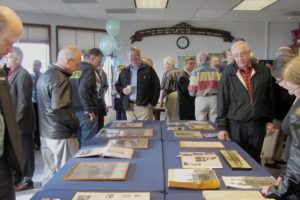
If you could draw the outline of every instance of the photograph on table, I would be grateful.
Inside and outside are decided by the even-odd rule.
[[[180,152],[180,156],[181,162],[183,168],[223,168],[222,164],[219,158],[216,154],[215,152]]]
[[[127,178],[126,177],[130,163],[128,162],[77,162],[72,168],[69,172],[65,175],[64,180],[69,181],[73,181],[92,180],[118,180],[123,181]]]
[[[222,176],[223,181],[225,185],[225,186],[233,188],[244,189],[261,189],[266,186],[276,185],[276,180],[271,176],[264,177],[252,176]]]
[[[108,157],[121,158],[125,158],[129,159],[132,158],[134,150],[129,148],[113,147],[95,147],[97,148],[81,149],[76,153],[75,157],[79,158],[88,157],[97,156],[101,158]]]
[[[103,129],[98,132],[97,137],[115,138],[118,137],[153,137],[153,129]]]
[[[187,124],[188,127],[192,130],[204,130],[208,131],[211,130],[215,130],[215,128],[207,122],[199,121],[189,121]]]
[[[203,136],[200,131],[183,130],[182,130],[177,130],[179,131],[174,131],[174,136],[177,138],[203,138]]]
[[[210,133],[203,133],[202,131],[202,135],[206,138],[217,138],[218,136],[218,132]]]
[[[220,150],[221,155],[223,156],[225,160],[231,168],[231,169],[236,170],[251,170],[252,168],[242,156],[235,150]]]
[[[183,126],[187,125],[187,122],[181,121],[167,121],[166,124],[168,126]]]
[[[263,196],[259,191],[255,191],[239,190],[224,190],[212,191],[208,190],[202,192],[203,198],[206,200],[266,200]],[[270,200],[272,199],[267,199]]]
[[[120,121],[114,121],[116,122],[112,122],[111,127],[112,128],[142,128],[143,126],[143,122],[136,122]]]
[[[168,129],[166,130],[171,131],[184,130],[185,129],[184,126],[170,126],[166,128]]]
[[[221,143],[223,142],[217,141],[180,141],[180,148],[183,149],[225,149],[225,146]]]
[[[107,147],[120,147],[134,149],[146,149],[148,148],[149,140],[146,138],[126,138],[122,139],[110,139],[107,144]]]
[[[220,187],[220,181],[217,176],[214,170],[208,169],[169,169],[168,172],[168,187],[180,188],[197,189],[216,189]]]
[[[114,192],[116,193],[109,192],[111,193],[105,192],[76,192],[72,199],[73,200],[150,200],[150,192]]]

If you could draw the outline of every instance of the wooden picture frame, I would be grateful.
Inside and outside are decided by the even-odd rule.
[[[108,157],[120,158],[124,158],[131,159],[133,155],[134,151],[133,149],[116,147],[97,147],[95,148],[81,149],[76,153],[74,157],[80,158],[97,156],[101,158]]]
[[[235,150],[220,150],[220,152],[223,157],[229,166],[232,170],[251,170],[252,168],[244,158]]]
[[[124,181],[126,178],[130,163],[128,162],[77,162],[72,168],[64,177],[64,180],[69,181],[80,181],[89,180],[87,181],[94,180],[106,180],[113,181],[111,180],[118,181]]]
[[[185,127],[183,126],[168,126],[167,129],[168,131],[172,131],[185,130]]]
[[[266,177],[258,176],[222,176],[223,181],[226,187],[242,189],[262,189],[263,187],[275,185],[276,184],[276,180],[271,176],[264,176]]]
[[[200,131],[184,130],[177,130],[179,131],[174,131],[174,134],[175,138],[203,138],[203,136],[201,132]]]
[[[143,128],[143,122],[136,122],[120,121],[114,121],[116,122],[112,122],[111,127],[112,128]]]
[[[259,191],[240,190],[220,190],[218,191],[214,190],[215,191],[208,190],[206,192],[206,190],[202,192],[204,200],[214,200],[218,199],[223,200],[266,200],[263,196]],[[267,199],[270,200],[272,199]]]
[[[107,144],[106,146],[109,147],[119,147],[135,149],[148,149],[149,145],[149,140],[146,138],[124,138],[122,139],[110,139]]]
[[[215,129],[216,128],[211,125],[212,124],[206,123],[192,122],[188,122],[187,126],[192,130],[199,130],[210,131],[214,131]]]
[[[72,200],[81,200],[85,199],[90,200],[150,200],[150,192],[76,192],[73,197]]]
[[[221,143],[223,142],[217,141],[180,141],[180,148],[183,149],[225,149],[225,146]]]
[[[153,137],[154,133],[154,130],[150,128],[145,128],[147,129],[102,129],[98,132],[97,137],[114,138],[119,138],[130,137],[134,138],[139,137],[145,137],[150,138],[148,137]]]

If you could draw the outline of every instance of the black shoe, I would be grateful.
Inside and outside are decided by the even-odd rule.
[[[283,160],[279,160],[274,162],[277,164],[287,164],[287,162]]]
[[[277,169],[281,169],[281,167],[275,163],[266,163],[265,166],[270,168]]]

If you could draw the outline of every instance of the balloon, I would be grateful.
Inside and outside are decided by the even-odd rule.
[[[120,60],[117,56],[113,56],[111,65],[114,67],[116,67],[120,64]]]
[[[120,30],[120,24],[119,20],[115,19],[108,19],[106,23],[106,29],[108,34],[112,36],[117,36],[119,34]]]
[[[116,46],[116,42],[114,38],[112,36],[108,35],[105,36],[100,39],[100,45],[99,43],[100,49],[105,56],[107,56],[111,54],[114,50]]]
[[[116,37],[114,37],[116,41],[116,46],[115,50],[118,51],[119,51],[123,48],[124,44],[122,40],[120,38]]]
[[[107,57],[108,56],[103,56],[102,60],[101,61],[101,65],[104,65],[106,61]]]

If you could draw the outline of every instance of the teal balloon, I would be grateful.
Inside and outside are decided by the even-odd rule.
[[[112,64],[110,64],[114,67],[116,67],[120,64],[120,60],[117,56],[113,56],[112,60]]]
[[[106,23],[106,29],[108,34],[112,36],[117,36],[119,34],[120,30],[120,21],[116,19],[108,19]]]
[[[115,50],[118,51],[122,50],[124,46],[124,45],[123,41],[119,38],[118,37],[114,37],[116,42],[116,46]]]
[[[115,39],[111,36],[109,35],[107,35],[103,37],[100,40],[100,45],[99,43],[100,49],[105,56],[111,55],[113,51],[114,51],[116,47],[116,43]]]

